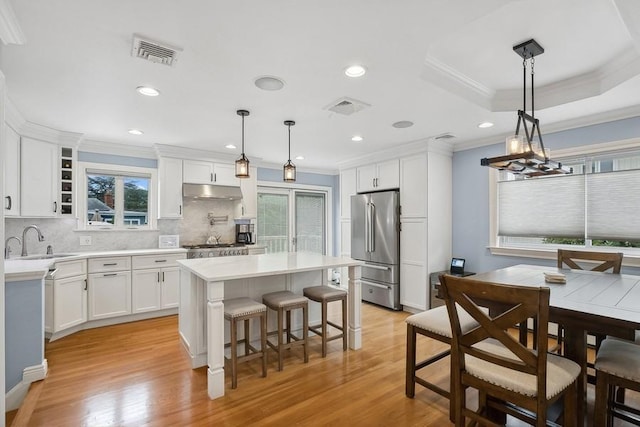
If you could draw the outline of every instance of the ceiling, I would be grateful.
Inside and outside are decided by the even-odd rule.
[[[296,120],[291,130],[291,155],[300,170],[336,170],[339,165],[385,150],[397,152],[404,143],[429,140],[446,133],[456,136],[448,141],[456,149],[500,141],[515,128],[516,110],[522,106],[522,60],[511,47],[534,37],[546,51],[535,58],[536,110],[542,132],[640,114],[640,3],[636,0],[349,0],[233,0],[90,0],[0,0],[1,67],[11,102],[28,121],[59,130],[80,133],[87,140],[151,147],[160,144],[217,152],[236,157],[240,154],[241,120],[235,110],[246,109],[252,113],[245,120],[245,153],[254,164],[281,165],[287,160],[287,129],[283,120]],[[180,49],[174,66],[153,63],[131,56],[134,33]],[[347,116],[326,109],[346,97],[368,104],[367,108]],[[277,76],[286,83],[280,91],[264,91],[253,85],[256,77]],[[345,76],[345,67],[357,63],[364,65],[368,72],[358,79]],[[158,97],[142,97],[134,89],[141,85],[153,86],[162,92]],[[415,122],[412,127],[397,129],[391,124],[404,120]],[[476,125],[487,120],[496,124],[490,129],[479,129]],[[126,132],[133,128],[145,131],[137,137]],[[350,139],[359,134],[364,140],[356,144]],[[231,152],[224,146],[231,143],[239,147]]]

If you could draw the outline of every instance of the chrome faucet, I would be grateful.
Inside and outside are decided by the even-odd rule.
[[[13,236],[7,238],[5,242],[4,258],[9,260],[11,251],[9,244],[9,242],[13,239],[15,239],[21,246],[22,242],[21,239],[17,237]]]
[[[26,227],[25,227],[23,231],[22,238],[22,249],[21,256],[24,256],[23,257],[28,255],[27,251],[26,238],[26,234],[29,229],[33,229],[37,231],[38,237],[38,241],[40,242],[44,241],[44,237],[37,225],[30,225]]]

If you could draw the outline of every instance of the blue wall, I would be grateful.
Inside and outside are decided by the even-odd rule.
[[[465,258],[467,263],[465,268],[470,271],[481,272],[522,263],[554,266],[556,261],[506,256],[493,256],[487,247],[489,243],[489,168],[480,166],[480,158],[504,154],[505,143],[501,141],[493,145],[456,152],[453,157],[453,230],[452,252],[454,256]],[[553,159],[553,150],[640,137],[640,117],[626,119],[549,134],[543,134],[545,146],[551,149],[551,155]],[[640,274],[640,269],[624,267],[623,272],[635,274]]]
[[[330,175],[301,172],[297,172],[296,180],[296,184],[330,187],[332,188],[332,204],[333,214],[329,216],[332,221],[333,239],[333,244],[330,250],[334,256],[338,256],[339,228],[340,208],[339,204],[340,200],[339,187],[339,175]],[[283,171],[279,169],[258,168],[257,181],[274,182],[283,183]]]
[[[7,282],[5,287],[5,392],[9,391],[22,381],[23,371],[26,367],[42,365],[44,356],[44,286],[42,280],[25,280],[27,281]]]
[[[157,160],[153,159],[125,156],[86,152],[78,151],[78,161],[86,162],[110,164],[136,167],[157,168]]]

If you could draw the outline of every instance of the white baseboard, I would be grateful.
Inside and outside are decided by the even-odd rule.
[[[42,364],[31,366],[24,368],[22,381],[12,388],[5,396],[5,410],[10,411],[18,409],[26,396],[31,383],[37,381],[44,379],[46,377],[48,370],[48,363],[46,359],[44,359]]]

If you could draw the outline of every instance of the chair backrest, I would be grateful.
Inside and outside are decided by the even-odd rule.
[[[567,265],[570,269],[584,270],[576,261],[597,261],[601,262],[589,270],[596,271],[604,272],[610,269],[613,274],[620,274],[621,266],[623,257],[623,253],[603,252],[579,251],[571,250],[558,249],[557,254],[557,268],[563,268],[563,264]]]
[[[441,284],[451,323],[453,336],[452,343],[452,356],[460,372],[465,371],[465,355],[469,355],[500,366],[537,376],[538,396],[546,396],[546,387],[547,339],[550,291],[548,287],[517,286],[477,281],[472,279],[449,276],[441,276]],[[518,338],[509,334],[508,329],[521,322],[526,322],[530,317],[538,321],[537,336],[538,346],[537,350],[527,348],[519,342]],[[509,358],[485,351],[473,346],[488,338],[493,338],[503,344],[515,357]],[[460,322],[456,305],[463,309],[477,321],[480,326],[468,331],[463,331],[460,326]],[[481,306],[490,307],[490,314],[482,310]]]

